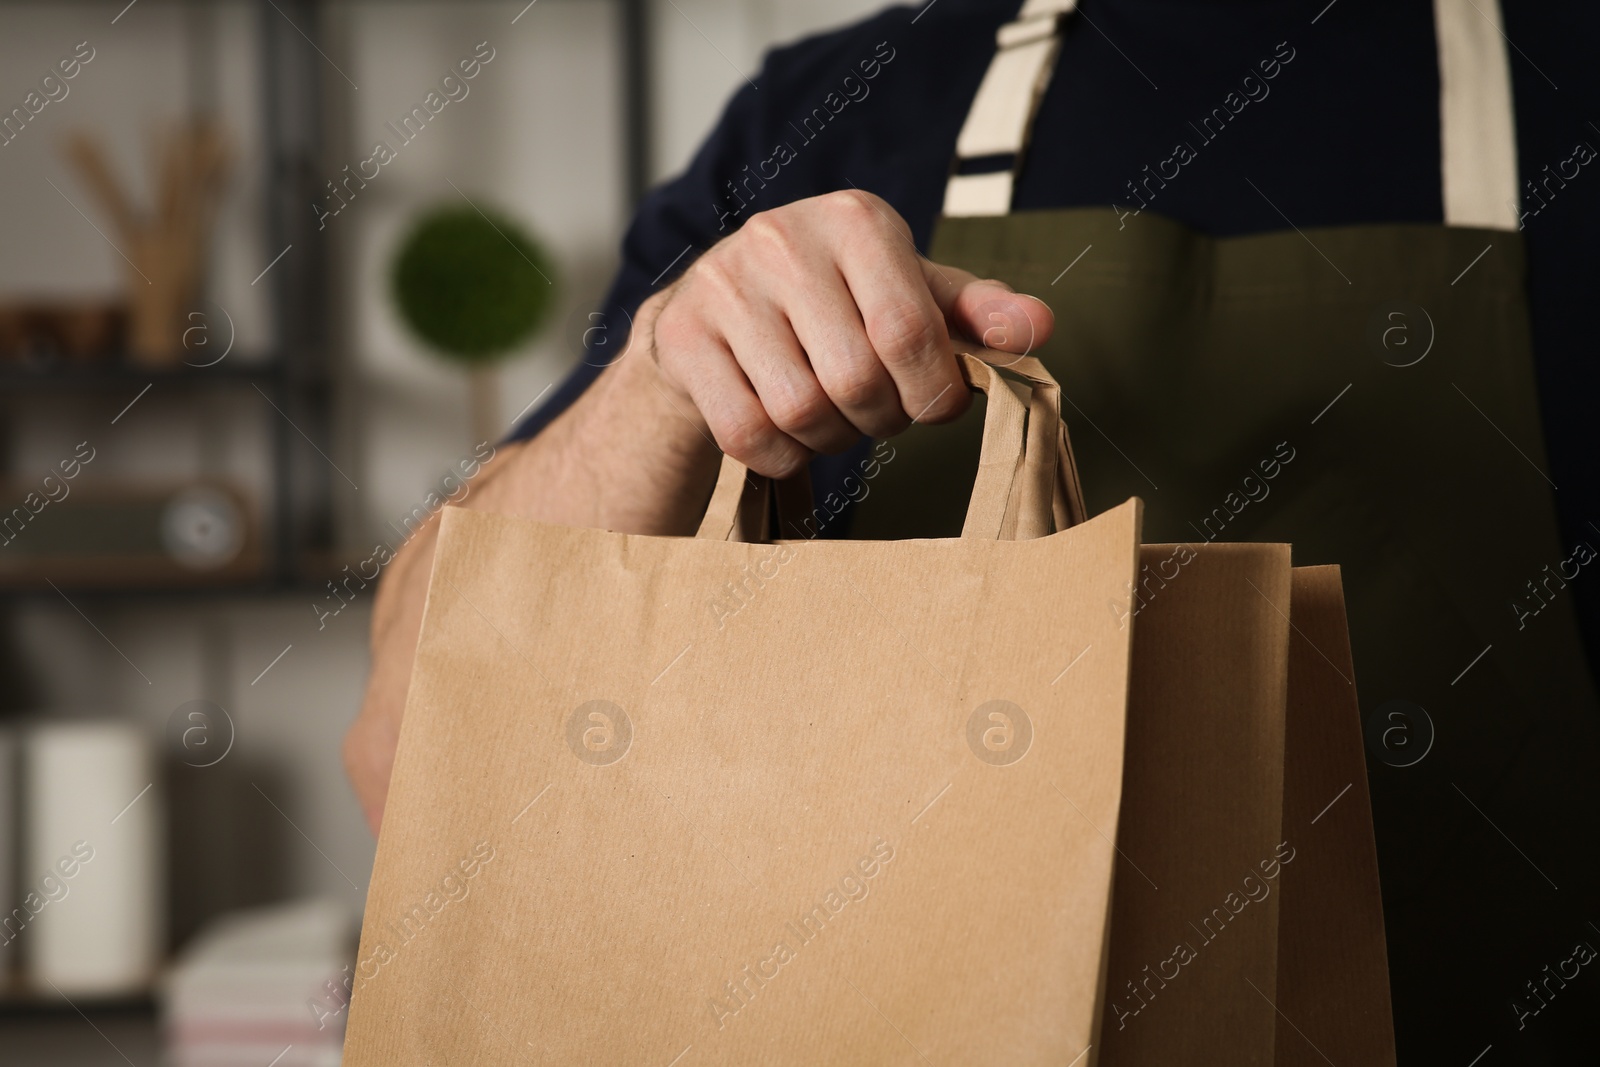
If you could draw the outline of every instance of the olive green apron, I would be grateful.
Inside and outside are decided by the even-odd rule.
[[[1524,247],[1501,201],[1493,226],[1460,224],[1474,213],[1449,199],[1452,149],[1446,144],[1447,225],[1372,225],[1214,239],[1148,211],[1077,209],[1009,213],[1009,184],[991,209],[950,218],[957,176],[928,256],[1043,297],[1055,312],[1055,334],[1033,352],[1058,380],[1091,515],[1138,495],[1145,501],[1145,542],[1271,541],[1293,543],[1295,563],[1342,565],[1363,718],[1378,718],[1369,757],[1402,1064],[1415,1055],[1473,1045],[1466,1059],[1506,1030],[1526,1053],[1556,1039],[1556,1025],[1517,1027],[1512,1000],[1583,938],[1600,947],[1600,931],[1586,927],[1584,905],[1595,898],[1596,699],[1565,582],[1578,564],[1559,538],[1539,419],[1524,286]],[[912,426],[855,509],[852,538],[959,535],[979,451],[983,412],[974,410],[953,426]],[[969,120],[995,109],[987,80]],[[1042,37],[1012,30],[1026,47]],[[1072,650],[1040,650],[1052,662]]]

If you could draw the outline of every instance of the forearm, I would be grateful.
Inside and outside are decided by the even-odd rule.
[[[654,318],[662,296],[642,306],[628,351],[538,437],[503,450],[503,466],[487,469],[461,506],[558,524],[653,534],[692,534],[716,479],[720,455],[692,404],[660,379],[650,346]],[[344,761],[373,832],[378,831],[406,698],[437,537],[436,519],[404,546],[384,576],[375,602],[371,638],[372,664],[362,708],[344,741]]]
[[[559,524],[647,534],[693,534],[716,477],[721,455],[692,403],[660,378],[646,339],[635,338],[626,354],[604,372],[576,403],[512,457],[506,469],[466,501],[466,506]],[[653,324],[653,309],[646,305],[635,332],[647,332]]]

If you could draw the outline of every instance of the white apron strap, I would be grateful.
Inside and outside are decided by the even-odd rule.
[[[1443,187],[1443,221],[1447,226],[1515,230],[1520,218],[1515,130],[1509,64],[1501,22],[1500,5],[1494,0],[1434,0],[1434,7],[1440,84],[1441,176]]]
[[[1519,219],[1515,130],[1508,59],[1501,27],[1499,0],[1434,0],[1440,88],[1441,168],[1445,225],[1514,230]],[[1076,0],[1026,0],[1016,20],[999,28],[996,51],[958,137],[953,172],[946,187],[944,214],[951,217],[1003,216],[1011,211],[1015,178],[1021,167],[1038,107],[1055,68],[1063,20],[1076,8]],[[967,172],[978,160],[990,165],[980,173]]]
[[[1038,106],[1052,73],[1060,44],[1059,25],[1062,18],[1076,7],[1076,0],[1026,0],[1016,20],[1001,27],[997,34],[998,49],[981,83],[957,141],[955,169],[947,186],[943,213],[949,216],[1002,216],[1010,212],[1014,179],[1020,167]],[[966,161],[993,160],[1000,168],[984,173],[960,173]]]

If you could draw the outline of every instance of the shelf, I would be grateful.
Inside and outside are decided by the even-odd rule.
[[[156,600],[304,595],[319,599],[328,593],[327,583],[347,576],[343,567],[357,568],[366,561],[362,554],[307,551],[296,562],[293,573],[286,576],[270,574],[258,563],[205,573],[186,572],[174,565],[146,573],[135,580],[98,580],[96,575],[63,576],[59,571],[28,570],[21,573],[0,574],[0,600],[43,599],[59,602],[61,594],[74,600],[129,599]]]
[[[149,1013],[155,1010],[155,993],[153,987],[112,994],[96,995],[78,994],[69,999],[45,986],[35,986],[25,981],[21,975],[0,976],[0,1017],[17,1013],[37,1013],[58,1012],[70,1014],[80,1009],[88,1011]]]
[[[26,364],[0,364],[0,390],[21,389],[65,390],[112,390],[156,384],[195,387],[262,385],[278,383],[284,366],[275,358],[247,360],[235,358],[225,360],[212,367],[197,368],[180,364],[171,368],[151,369],[120,362],[97,364],[77,364],[55,363],[37,366]]]
[[[163,1047],[157,1018],[153,1010],[142,1012],[115,1012],[95,1014],[91,1025],[75,1015],[54,1014],[40,1018],[22,1017],[0,1021],[0,1047],[6,1048],[6,1063],[23,1067],[126,1067],[126,1063],[151,1064],[162,1062]]]
[[[29,995],[13,1001],[0,999],[0,1058],[5,1064],[20,1067],[125,1067],[129,1063],[148,1065],[163,1062],[164,1048],[159,1010],[152,997],[113,1001],[73,998],[71,1005],[47,990],[48,999]]]

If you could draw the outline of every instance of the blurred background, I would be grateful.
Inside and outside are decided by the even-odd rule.
[[[335,1065],[373,843],[342,773],[338,744],[360,701],[375,574],[421,520],[453,495],[520,414],[536,406],[579,357],[583,333],[608,284],[631,206],[646,187],[681,170],[729,96],[772,45],[869,13],[874,0],[544,0],[489,3],[120,0],[0,4],[0,727],[0,1064]]]

